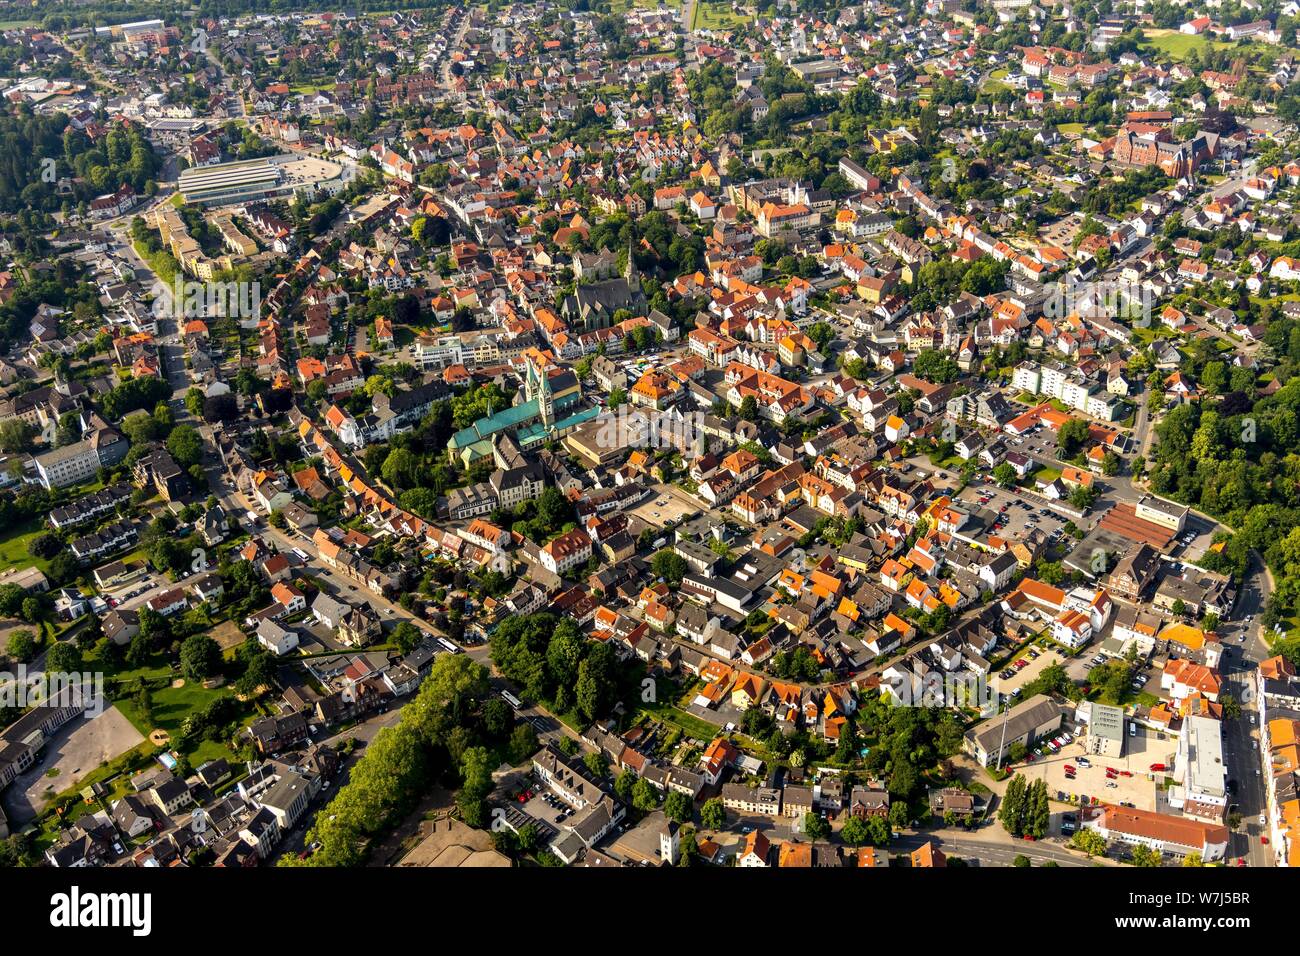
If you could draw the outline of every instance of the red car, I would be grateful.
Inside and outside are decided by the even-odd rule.
[[[1269,841],[1266,836],[1260,835],[1260,843],[1264,845],[1268,845]]]
[[[1076,768],[1071,765],[1065,765],[1063,769],[1066,774],[1073,774]]]
[[[1132,777],[1132,773],[1129,771],[1125,770],[1120,772],[1121,775],[1127,777]]]
[[[1168,768],[1162,763],[1154,763],[1150,766],[1150,770],[1154,772],[1159,772],[1164,771]]]

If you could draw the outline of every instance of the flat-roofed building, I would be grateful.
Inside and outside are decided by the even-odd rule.
[[[270,198],[287,197],[303,191],[309,198],[319,191],[333,193],[343,189],[343,167],[338,164],[312,156],[281,155],[267,158],[245,160],[186,169],[179,176],[178,189],[188,203],[205,206],[244,204]]]
[[[1123,708],[1093,702],[1091,706],[1086,745],[1088,753],[1105,757],[1119,757],[1123,755],[1124,745],[1125,723]]]
[[[1057,703],[1045,695],[1039,694],[967,731],[963,741],[963,750],[974,757],[984,766],[999,764],[1005,752],[1018,742],[1028,746],[1045,734],[1058,730],[1062,724],[1063,710]]]
[[[1144,495],[1136,502],[1135,511],[1137,517],[1169,529],[1179,534],[1183,530],[1189,509],[1185,506],[1151,495]]]
[[[1185,720],[1175,757],[1173,777],[1176,784],[1167,791],[1170,807],[1182,810],[1186,816],[1222,823],[1227,807],[1226,770],[1223,753],[1221,722],[1216,719],[1190,714]]]

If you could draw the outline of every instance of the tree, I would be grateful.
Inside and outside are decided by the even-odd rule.
[[[1069,496],[1070,504],[1082,511],[1086,511],[1090,508],[1096,500],[1098,493],[1096,489],[1080,484],[1074,487]]]
[[[689,567],[684,559],[674,551],[666,548],[654,554],[651,563],[651,568],[656,575],[664,578],[667,583],[674,587],[679,586],[683,578],[689,571]]]
[[[126,662],[133,668],[144,666],[148,661],[152,653],[151,641],[142,627],[130,640],[125,655]]]
[[[1002,487],[1009,488],[1015,485],[1017,481],[1017,474],[1015,468],[1008,463],[1004,462],[996,466],[992,473],[994,480]]]
[[[507,749],[510,762],[514,765],[521,764],[539,750],[539,743],[534,728],[526,723],[520,723],[513,729]]]
[[[42,559],[51,559],[63,549],[64,543],[57,535],[45,532],[32,539],[28,546],[28,551],[31,556]]]
[[[457,804],[466,823],[476,827],[482,826],[486,821],[487,812],[485,799],[492,787],[492,766],[490,752],[485,747],[470,747],[463,753],[461,760],[462,787],[457,799]]]
[[[1238,719],[1242,716],[1243,710],[1241,704],[1233,694],[1225,694],[1220,697],[1219,702],[1223,710],[1223,715],[1225,719],[1232,720]]]
[[[182,672],[189,679],[199,681],[205,680],[218,670],[221,660],[221,650],[215,640],[203,634],[195,634],[185,640],[181,646],[180,657]]]
[[[82,668],[83,658],[81,650],[72,642],[58,642],[51,647],[46,657],[46,668],[48,672],[73,673],[79,672]]]
[[[810,811],[805,814],[803,820],[803,829],[808,838],[814,842],[826,839],[830,832],[830,826],[826,819],[819,814]]]
[[[1028,857],[1022,854],[1017,854],[1013,861],[1013,866],[1019,868],[1028,868],[1032,867],[1032,862]]]
[[[202,409],[202,416],[205,422],[211,423],[232,421],[239,416],[238,401],[233,393],[227,392],[216,395],[209,396],[204,399]]]
[[[0,423],[0,451],[9,454],[23,453],[31,451],[35,434],[35,430],[32,425],[20,418],[10,418]]]
[[[891,804],[889,812],[889,825],[896,830],[902,829],[908,826],[910,822],[910,813],[907,804],[902,801],[898,801]]]
[[[380,471],[380,475],[387,484],[394,488],[399,489],[411,488],[418,484],[418,474],[419,460],[410,450],[403,448],[393,448],[385,459]]]
[[[612,651],[608,644],[601,644],[593,648],[579,666],[575,692],[576,704],[579,714],[588,722],[604,715],[614,703],[615,685],[615,672]]]
[[[1107,856],[1107,841],[1096,831],[1088,829],[1079,829],[1074,835],[1071,841],[1071,845],[1084,852],[1088,857],[1101,856]]]
[[[23,629],[12,632],[9,636],[6,649],[8,655],[20,663],[30,662],[35,656],[37,649],[37,643],[32,631]]]
[[[868,835],[866,819],[855,815],[849,817],[845,822],[841,830],[841,836],[848,843],[854,846],[860,846],[868,841]]]
[[[1027,800],[1027,787],[1026,778],[1021,774],[1016,774],[1007,785],[999,810],[999,819],[1008,833],[1014,837],[1021,837],[1024,833],[1024,822]]]
[[[670,819],[680,824],[688,823],[692,819],[693,809],[693,803],[690,797],[681,791],[674,790],[667,795],[664,805],[664,813]]]
[[[1183,859],[1182,866],[1192,868],[1198,868],[1204,866],[1202,854],[1194,851],[1186,855]]]
[[[598,751],[593,751],[586,754],[583,759],[584,765],[591,774],[598,779],[602,779],[608,774],[609,766],[608,760],[602,752]]]
[[[626,769],[615,779],[615,793],[623,802],[628,803],[632,801],[634,789],[640,778],[631,769]]]
[[[955,360],[948,353],[933,349],[923,349],[917,356],[913,364],[913,369],[917,377],[940,384],[945,384],[955,381],[960,374],[960,370]]]
[[[201,462],[203,445],[201,437],[196,429],[188,425],[178,425],[173,428],[166,441],[166,446],[172,457],[182,468],[186,469]]]
[[[1058,448],[1057,457],[1062,460],[1069,460],[1074,458],[1088,441],[1090,437],[1090,432],[1088,424],[1085,420],[1071,417],[1059,427],[1057,436]]]
[[[1160,851],[1139,844],[1135,846],[1131,854],[1132,864],[1138,867],[1148,868],[1161,866],[1162,858]]]
[[[704,803],[701,808],[701,824],[705,829],[714,830],[721,830],[725,824],[725,808],[720,798],[711,798]]]
[[[423,636],[420,630],[409,621],[403,620],[397,625],[392,634],[391,640],[401,655],[405,656],[410,654],[419,644]]]

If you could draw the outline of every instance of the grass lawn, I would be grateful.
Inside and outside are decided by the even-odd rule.
[[[750,22],[750,16],[733,12],[730,4],[705,0],[698,0],[695,6],[690,26],[692,30],[702,29],[717,30],[724,30],[744,25]]]
[[[1031,477],[1035,480],[1048,483],[1061,477],[1061,471],[1053,468],[1042,467],[1033,473]]]
[[[691,714],[668,702],[645,705],[637,714],[635,720],[638,721],[647,716],[679,728],[688,736],[707,742],[712,740],[721,733],[721,728]]]
[[[1185,60],[1193,50],[1202,55],[1210,50],[1227,49],[1237,47],[1236,43],[1213,40],[1205,34],[1197,36],[1183,34],[1177,31],[1145,30],[1145,44],[1179,62]]]
[[[146,665],[134,668],[125,665],[115,671],[109,663],[88,660],[87,667],[99,667],[105,671],[106,691],[121,712],[136,729],[147,738],[153,730],[161,728],[173,737],[173,747],[185,720],[190,714],[202,713],[218,697],[232,695],[230,687],[204,688],[201,683],[188,680],[180,687],[173,687],[172,682],[180,675],[171,669],[165,655],[156,655]],[[199,740],[187,751],[181,751],[196,766],[208,759],[231,756],[224,742]],[[150,691],[152,715],[147,720],[135,699],[137,681],[146,681]],[[252,704],[241,705],[237,720],[245,724],[255,711]]]
[[[1008,68],[1001,68],[992,72],[985,80],[983,85],[983,89],[990,92],[995,92],[1011,88],[1002,81],[1009,75],[1010,71]]]
[[[1081,135],[1085,129],[1084,123],[1067,123],[1058,125],[1058,131],[1063,135]]]
[[[48,572],[49,566],[48,560],[30,555],[28,549],[31,542],[46,529],[39,520],[33,519],[17,529],[0,543],[0,568],[6,569],[33,566],[44,572]]]

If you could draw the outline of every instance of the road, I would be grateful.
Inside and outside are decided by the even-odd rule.
[[[1218,186],[1193,198],[1188,203],[1183,212],[1183,223],[1187,225],[1211,200],[1222,198],[1240,189],[1254,174],[1255,160],[1247,160],[1239,173],[1230,177]]]
[[[1229,778],[1237,782],[1235,799],[1243,820],[1240,830],[1233,835],[1228,854],[1233,858],[1245,857],[1250,867],[1274,866],[1275,860],[1271,847],[1260,843],[1260,836],[1267,834],[1269,827],[1259,825],[1259,816],[1267,812],[1262,752],[1259,747],[1258,704],[1254,691],[1254,675],[1259,663],[1271,655],[1259,621],[1260,613],[1268,600],[1272,587],[1260,556],[1252,551],[1248,571],[1240,590],[1233,620],[1220,625],[1226,650],[1220,668],[1228,685],[1226,690],[1242,704],[1243,716],[1237,719],[1224,721],[1224,757]]]
[[[335,777],[293,828],[287,833],[268,863],[273,866],[281,856],[300,854],[305,845],[305,837],[320,810],[327,805],[332,796],[349,781],[351,770],[364,753],[367,745],[371,742],[381,729],[393,726],[400,718],[400,708],[391,708],[371,715],[362,721],[319,740],[320,745],[338,746],[351,739],[356,741],[356,747],[343,761]]]
[[[948,828],[924,833],[899,835],[889,846],[890,853],[911,852],[927,842],[936,842],[946,855],[975,861],[984,866],[1010,867],[1018,855],[1026,856],[1036,865],[1051,861],[1063,867],[1088,867],[1096,865],[1119,865],[1109,860],[1091,860],[1053,841],[1016,841],[995,822],[970,832],[959,828]]]

